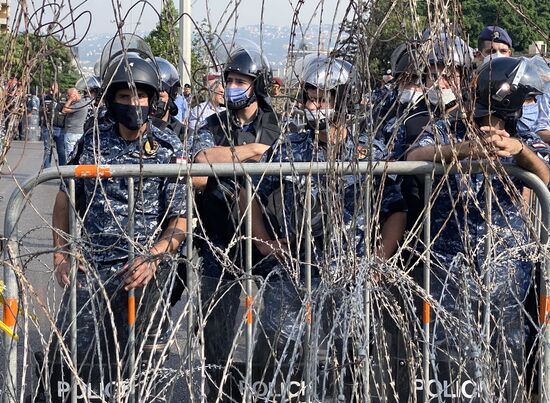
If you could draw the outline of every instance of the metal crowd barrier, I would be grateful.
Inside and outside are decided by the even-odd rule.
[[[446,168],[441,165],[424,162],[410,162],[311,163],[307,162],[287,164],[189,164],[185,162],[181,164],[155,165],[70,166],[48,169],[24,181],[12,195],[6,209],[4,231],[7,241],[4,247],[4,282],[3,321],[13,332],[22,331],[18,326],[19,293],[17,276],[23,274],[18,245],[18,222],[22,211],[33,188],[46,181],[60,178],[69,179],[70,201],[75,201],[75,178],[88,178],[129,177],[129,196],[130,212],[134,203],[133,180],[139,177],[185,177],[188,189],[192,189],[192,176],[216,176],[221,177],[292,174],[307,175],[307,193],[311,193],[311,175],[335,171],[339,174],[371,173],[375,176],[390,174],[423,176],[425,185],[425,212],[423,216],[424,242],[429,246],[431,238],[430,230],[432,177],[439,174],[456,173],[462,167]],[[541,267],[540,323],[542,328],[541,341],[543,345],[539,365],[540,371],[539,398],[542,403],[550,400],[550,258],[545,254]],[[252,402],[251,380],[254,331],[252,313],[253,296],[252,263],[252,218],[249,207],[245,213],[246,255],[246,335],[246,387],[244,391],[243,401]],[[522,180],[534,191],[538,199],[541,219],[540,240],[542,246],[546,248],[550,223],[550,192],[540,179],[533,174],[511,165],[505,165],[504,169],[511,175]],[[11,335],[6,333],[3,342],[5,364],[2,369],[3,385],[3,402],[9,403],[19,400],[17,371],[18,343]],[[426,386],[430,379],[430,358],[433,353],[430,344],[430,304],[425,300],[423,310],[423,381]],[[306,225],[305,280],[308,305],[311,300],[312,285],[311,280],[311,204],[306,205]],[[72,275],[71,298],[72,317],[76,318],[76,262],[71,258]],[[128,296],[130,342],[133,342],[135,299],[132,291]],[[307,403],[312,401],[312,381],[307,361],[305,367],[306,390],[305,394]],[[423,285],[426,295],[430,295],[430,262],[428,258],[424,265]],[[494,172],[490,165],[481,163],[468,163],[469,172]],[[72,356],[76,361],[76,341],[77,335],[76,320],[72,320],[71,332]],[[193,226],[188,224],[186,253],[191,256],[193,249]],[[191,334],[194,330],[194,314],[191,303],[187,319],[187,331]],[[71,401],[76,403],[78,379],[72,372]],[[70,219],[71,235],[76,236],[76,211],[71,207]],[[188,289],[192,291],[195,286],[192,269],[188,264],[187,271]],[[249,202],[252,197],[251,180],[246,180],[246,197]],[[370,297],[369,291],[365,289],[365,311],[369,312]],[[187,191],[187,206],[193,206],[194,192]],[[305,345],[307,349],[311,330],[311,320],[307,325]],[[187,223],[193,222],[193,208],[187,208]],[[369,389],[369,376],[366,375],[364,385],[367,397]],[[429,391],[425,386],[424,401],[430,401]],[[130,354],[130,366],[135,365],[135,355]],[[130,403],[135,400],[130,387]],[[132,245],[129,254],[131,258],[134,253]],[[364,371],[369,371],[368,359]],[[367,210],[371,202],[367,199]],[[134,229],[130,226],[130,237]]]

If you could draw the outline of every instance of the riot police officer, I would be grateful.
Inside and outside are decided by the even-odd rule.
[[[407,150],[431,119],[442,117],[443,115],[457,112],[461,95],[460,90],[462,81],[468,77],[473,59],[473,51],[460,37],[445,33],[441,33],[432,38],[417,42],[403,44],[396,48],[392,55],[392,64],[398,87],[398,106],[396,115],[383,127],[383,134],[386,142],[392,144],[392,156],[396,159],[402,159]]]
[[[239,48],[230,55],[223,72],[225,85],[225,101],[226,111],[210,116],[204,125],[191,137],[189,147],[194,161],[205,163],[258,161],[262,155],[280,136],[280,132],[276,115],[271,106],[268,94],[268,88],[272,76],[268,61],[258,50]],[[231,212],[227,206],[233,204],[239,189],[234,186],[238,182],[234,177],[231,183],[221,181],[217,178],[211,177],[202,193],[199,209],[203,226],[209,239],[219,245],[227,245],[234,236],[234,223],[229,219]]]
[[[165,59],[157,56],[155,59],[160,71],[162,86],[160,93],[159,103],[155,115],[152,119],[153,124],[162,130],[167,127],[175,133],[181,141],[184,141],[185,132],[185,128],[180,120],[175,117],[178,113],[178,108],[174,102],[178,94],[178,90],[181,86],[178,72],[174,65]]]
[[[202,288],[204,300],[214,301],[204,329],[206,362],[211,365],[213,383],[210,388],[212,396],[217,396],[221,374],[229,353],[234,334],[233,330],[239,304],[240,288],[237,282],[230,282],[242,274],[244,257],[241,251],[241,242],[237,240],[239,219],[237,209],[240,179],[236,177],[226,178],[209,177],[197,199],[200,237],[198,246],[202,260]],[[223,70],[225,105],[227,110],[210,116],[203,127],[195,131],[190,141],[191,156],[194,161],[211,163],[257,161],[262,155],[280,136],[276,115],[271,107],[268,92],[272,77],[270,66],[266,58],[259,49],[239,47],[230,54]],[[228,260],[220,257],[219,250],[228,251]],[[255,250],[254,264],[262,259],[261,255]],[[218,288],[218,282],[221,278],[227,287]]]
[[[100,102],[101,88],[101,78],[98,76],[92,76],[80,79],[75,86],[78,90],[84,92],[91,107],[89,107],[84,125],[84,134],[89,130],[94,128],[96,122],[101,122],[105,120],[107,112],[105,105]]]
[[[528,225],[524,216],[521,196],[525,186],[520,180],[509,178],[500,170],[502,162],[514,164],[535,174],[546,184],[550,181],[550,171],[544,161],[535,154],[536,146],[532,137],[523,137],[515,131],[525,99],[541,93],[543,86],[541,77],[548,76],[549,70],[540,75],[530,59],[499,58],[489,61],[479,72],[476,90],[476,102],[474,116],[477,127],[472,128],[465,117],[438,120],[433,126],[422,133],[407,156],[408,160],[441,162],[447,164],[465,161],[489,159],[500,173],[494,176],[485,172],[473,173],[466,167],[462,173],[435,177],[434,190],[441,185],[431,209],[431,230],[434,235],[431,245],[431,292],[440,312],[444,312],[460,322],[449,328],[445,325],[443,316],[437,315],[432,323],[437,350],[436,364],[438,381],[451,385],[466,379],[479,387],[491,384],[483,375],[493,370],[485,367],[484,356],[492,356],[491,363],[507,381],[499,390],[477,390],[488,394],[490,400],[513,400],[522,393],[518,389],[519,377],[524,376],[517,368],[523,368],[525,332],[521,305],[530,283],[533,262],[529,256]],[[481,300],[488,304],[485,318],[491,325],[491,343],[483,343],[475,329],[481,329],[482,307]],[[492,237],[492,249],[486,250],[480,246],[485,244],[487,237]],[[487,206],[486,189],[492,193],[491,205]],[[490,286],[484,289],[485,276],[489,276]]]
[[[143,346],[142,363],[146,366],[164,359],[169,336],[167,328],[168,280],[170,261],[185,235],[185,185],[166,178],[141,178],[135,181],[134,239],[129,239],[127,230],[130,212],[128,208],[128,178],[76,179],[76,204],[82,219],[82,258],[79,262],[81,269],[77,274],[78,336],[78,367],[94,370],[116,366],[118,360],[127,360],[129,310],[127,300],[129,290],[135,289],[138,313],[136,325],[136,346]],[[159,71],[148,61],[133,52],[114,52],[112,43],[105,48],[109,55],[104,58],[102,89],[109,119],[99,123],[99,131],[89,130],[79,142],[70,165],[157,164],[168,163],[184,156],[182,142],[169,131],[162,131],[150,124],[149,115],[156,110],[160,88]],[[66,187],[63,183],[56,199],[53,213],[55,277],[62,287],[69,285],[69,243],[75,241],[68,238],[69,228],[69,201]],[[65,330],[70,322],[68,301],[65,297],[57,325]],[[137,256],[132,260],[128,260],[128,245],[134,243]],[[127,37],[124,44],[132,43]]]
[[[453,116],[461,113],[461,96],[460,89],[470,73],[474,53],[460,37],[446,33],[437,34],[430,38],[427,32],[425,40],[399,45],[392,54],[392,64],[398,89],[396,114],[383,126],[380,136],[384,138],[393,159],[402,160],[423,129],[432,122],[445,116]],[[408,207],[407,228],[411,229],[416,225],[424,206],[422,178],[414,176],[404,176],[402,186],[402,191]]]
[[[310,304],[316,308],[311,314],[315,318],[331,316],[325,324],[334,340],[327,348],[335,354],[326,353],[336,358],[331,366],[348,369],[335,376],[349,376],[353,369],[353,360],[342,347],[349,345],[346,336],[339,338],[351,324],[334,317],[330,307],[342,308],[342,301],[352,297],[343,290],[360,289],[378,275],[369,269],[377,265],[368,259],[367,247],[380,263],[395,252],[402,235],[405,222],[405,207],[398,184],[393,177],[383,181],[375,181],[372,192],[380,211],[366,211],[363,201],[364,193],[357,190],[364,186],[365,172],[341,176],[334,171],[323,174],[311,174],[311,212],[312,258],[311,267],[315,294],[319,297]],[[304,279],[304,237],[306,201],[306,178],[297,175],[254,177],[253,181],[257,194],[252,206],[252,225],[253,241],[263,255],[287,256],[269,278],[263,294],[264,308],[254,359],[265,366],[258,368],[259,373],[278,374],[272,379],[275,385],[289,376],[302,373],[297,370],[303,357],[282,358],[304,342],[304,335],[295,330],[303,323]],[[301,82],[308,127],[303,131],[289,134],[272,146],[261,160],[268,162],[349,162],[387,160],[388,153],[382,141],[372,138],[366,133],[358,133],[349,118],[360,95],[360,82],[352,65],[345,61],[320,55],[305,66]],[[267,218],[262,212],[273,194],[280,194],[282,207],[276,218]],[[371,239],[377,240],[368,246],[366,233],[374,222],[380,223]],[[314,327],[312,340],[316,340],[322,332],[321,327]],[[327,396],[337,392],[331,389],[317,392]],[[318,373],[316,379],[323,379],[328,373]],[[293,369],[286,366],[287,361],[295,362]],[[280,228],[274,234],[272,228]],[[314,350],[320,346],[308,346]],[[346,401],[352,401],[348,394]]]

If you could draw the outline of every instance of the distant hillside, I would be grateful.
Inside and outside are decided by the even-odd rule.
[[[237,35],[240,38],[247,39],[259,44],[261,38],[266,55],[271,64],[275,72],[279,69],[283,68],[286,60],[290,38],[290,27],[285,27],[265,25],[262,28],[262,34],[260,35],[260,25],[251,25],[239,28]],[[103,48],[106,42],[111,38],[111,34],[98,34],[94,35],[90,35],[82,41],[78,48],[79,55],[82,69],[86,72],[92,72],[95,63],[100,57]],[[334,46],[338,32],[337,30],[331,32],[332,26],[328,24],[322,26],[321,35],[319,35],[319,26],[311,26],[305,36],[298,33],[295,42],[296,47],[300,46],[302,43],[306,45],[308,49],[326,48],[330,48]],[[138,35],[145,36],[147,32],[139,32]],[[223,37],[229,38],[231,34],[228,34]]]

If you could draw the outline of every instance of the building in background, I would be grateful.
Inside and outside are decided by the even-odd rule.
[[[9,1],[7,0],[0,0],[0,32],[7,32],[9,29],[9,22],[10,10]]]
[[[539,55],[544,56],[542,57],[547,56],[548,51],[547,48],[547,44],[543,41],[536,41],[529,45],[529,56]]]

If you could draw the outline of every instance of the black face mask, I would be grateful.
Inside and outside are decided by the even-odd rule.
[[[167,103],[162,100],[159,100],[157,103],[157,108],[155,113],[155,117],[162,119],[164,116],[168,108],[168,107]]]
[[[170,115],[175,117],[176,116],[177,116],[179,111],[178,106],[177,106],[172,98],[170,98],[169,101],[168,106]]]
[[[138,130],[147,119],[149,112],[149,106],[139,106],[122,104],[113,102],[109,107],[113,120],[121,124],[130,130]],[[138,118],[138,109],[141,109],[141,114],[140,118]]]

